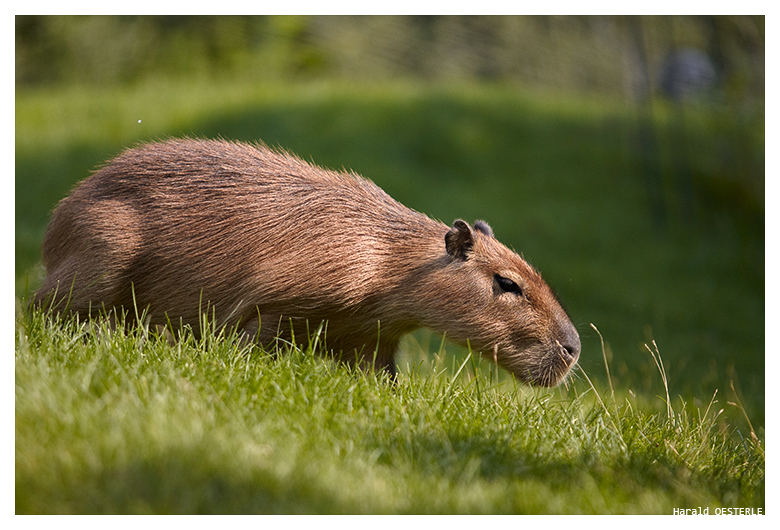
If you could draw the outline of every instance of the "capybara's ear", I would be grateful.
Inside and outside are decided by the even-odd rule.
[[[489,225],[485,221],[481,220],[474,221],[474,229],[492,238],[494,237],[493,231]]]
[[[462,260],[466,260],[468,254],[473,247],[473,234],[471,229],[467,223],[459,219],[454,222],[453,226],[447,233],[445,237],[445,243],[447,254],[455,259]]]

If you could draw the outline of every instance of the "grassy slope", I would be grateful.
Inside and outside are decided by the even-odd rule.
[[[738,506],[764,507],[764,452],[749,440],[735,441],[723,427],[717,406],[670,416],[642,413],[628,400],[621,405],[597,396],[583,384],[573,391],[515,391],[511,385],[498,387],[466,358],[461,377],[402,375],[396,387],[372,373],[353,371],[313,355],[311,349],[268,355],[260,351],[247,352],[230,339],[209,333],[199,343],[190,338],[174,346],[137,330],[129,334],[75,325],[57,326],[39,313],[17,322],[16,390],[16,513],[671,513],[674,508]]]
[[[129,90],[16,93],[16,294],[23,295],[38,282],[39,245],[49,210],[86,171],[133,142],[168,135],[188,134],[266,140],[330,167],[347,166],[372,178],[403,203],[450,223],[455,217],[488,219],[501,239],[524,253],[559,291],[583,337],[582,365],[589,374],[603,374],[599,339],[587,323],[594,322],[605,335],[619,395],[636,395],[635,404],[643,410],[663,410],[656,366],[643,344],[651,337],[657,339],[666,364],[672,395],[683,394],[690,404],[704,408],[717,388],[720,403],[734,399],[728,383],[734,380],[751,419],[762,433],[764,402],[763,313],[763,225],[745,221],[743,213],[703,208],[692,225],[677,224],[660,231],[651,224],[639,169],[629,141],[634,121],[600,104],[523,97],[507,87],[436,90],[404,85],[376,90],[326,85],[282,88],[194,83],[186,85],[153,84]],[[207,432],[190,455],[168,461],[156,448],[142,463],[132,459],[140,474],[160,474],[159,465],[187,481],[186,462],[235,429],[217,421],[207,429],[183,410],[183,432]],[[21,406],[27,393],[48,395],[40,374],[24,375],[28,358],[45,371],[51,361],[41,352],[17,357],[17,449],[26,417],[37,418]],[[402,365],[421,366],[428,381],[439,340],[421,331],[405,342]],[[555,455],[544,442],[539,453],[520,446],[493,459],[513,458],[515,472],[536,469]],[[476,433],[487,441],[474,453],[455,453],[458,458],[439,463],[445,482],[450,483],[462,456],[484,458],[498,437]],[[383,505],[344,500],[335,510],[427,510],[396,498]],[[296,452],[296,432],[290,431],[285,410],[280,411],[272,447]],[[324,493],[292,493],[279,510],[318,510]],[[714,499],[757,498],[751,489],[764,478],[752,467],[747,490],[737,494],[733,482],[715,487],[731,494],[712,494]],[[566,504],[554,505],[552,494],[535,496],[523,493],[529,504],[506,504],[505,511],[547,506],[549,511],[566,511]],[[729,406],[716,423],[726,432],[750,432],[739,411]],[[698,139],[697,154],[706,159],[721,140],[706,126]],[[192,406],[210,398],[198,387],[196,372],[176,373],[180,385],[192,384]],[[284,481],[301,471],[288,461],[287,471],[267,471],[277,485],[269,494],[297,486]],[[574,511],[599,511],[593,494],[613,486],[606,477]],[[523,480],[501,476],[516,488],[542,487],[544,471]],[[654,511],[635,499],[607,506],[614,511]],[[222,464],[246,481],[242,465],[219,461],[201,472],[207,478]],[[448,345],[447,370],[451,375],[465,354]],[[67,430],[36,447],[32,441],[30,450],[48,452],[48,444],[67,444]],[[76,390],[78,407],[106,407],[101,401]],[[112,434],[144,439],[155,428],[141,421],[133,433]],[[710,491],[701,474],[693,473],[691,492]],[[127,382],[114,390],[119,400],[134,399]],[[386,448],[378,437],[364,446],[369,455]],[[334,419],[324,430],[346,444]],[[177,386],[150,393],[150,401],[179,391]],[[417,404],[419,415],[437,399],[436,392]],[[637,481],[653,491],[663,478],[659,476]],[[634,461],[638,474],[658,456],[651,451],[652,459]],[[100,421],[97,410],[73,421]],[[327,459],[329,472],[338,474],[342,466]],[[515,403],[503,415],[519,413],[524,405]],[[368,465],[371,474],[389,472],[387,468]],[[232,483],[230,470],[213,478]],[[472,435],[460,433],[458,440],[468,446]],[[604,477],[618,473],[616,466],[606,466]],[[538,412],[552,414],[567,402]],[[436,478],[421,490],[441,487]],[[391,414],[385,427],[403,419]],[[586,465],[582,480],[596,472]],[[737,467],[724,467],[723,474],[735,474]],[[500,475],[494,470],[486,482],[495,482]],[[309,409],[328,398],[322,393]],[[179,405],[186,408],[190,398],[180,398]],[[402,457],[418,462],[413,451]],[[17,453],[17,466],[28,465]],[[447,511],[446,503],[429,509]],[[92,463],[101,463],[100,448]],[[661,421],[640,414],[644,421]],[[398,411],[411,405],[401,401]]]

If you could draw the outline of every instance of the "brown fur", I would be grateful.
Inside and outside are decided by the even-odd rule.
[[[54,298],[54,307],[65,307],[87,318],[102,308],[148,308],[151,325],[182,324],[199,329],[199,313],[207,308],[221,326],[235,326],[264,345],[293,328],[301,335],[327,321],[326,347],[349,362],[361,356],[394,373],[393,357],[402,335],[425,326],[478,350],[527,383],[549,386],[559,383],[576,361],[580,351],[579,335],[547,284],[530,265],[495,239],[488,225],[480,220],[472,227],[458,219],[452,228],[401,205],[368,180],[352,174],[321,169],[292,156],[260,146],[223,141],[182,139],[149,144],[128,150],[77,186],[55,209],[41,248],[48,276],[35,299]]]

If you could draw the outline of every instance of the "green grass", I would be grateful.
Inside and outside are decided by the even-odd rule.
[[[242,346],[230,333],[209,331],[198,341],[190,335],[175,345],[147,333],[141,325],[115,331],[103,325],[56,321],[39,311],[27,316],[18,310],[16,344],[16,512],[25,513],[672,513],[673,508],[764,507],[764,449],[747,433],[739,433],[725,419],[719,397],[699,408],[680,405],[662,413],[646,413],[631,399],[616,400],[597,394],[582,375],[566,389],[539,391],[494,381],[491,370],[468,356],[453,375],[436,363],[428,374],[402,374],[394,387],[383,375],[353,369],[318,357],[312,348],[267,352]]]
[[[39,247],[51,208],[91,169],[133,143],[173,135],[217,136],[279,145],[329,168],[348,167],[374,180],[402,203],[449,223],[456,218],[488,220],[499,238],[531,260],[561,297],[582,337],[581,363],[607,407],[603,408],[581,374],[573,388],[548,392],[517,391],[505,373],[468,362],[454,386],[450,382],[469,352],[451,345],[439,356],[441,338],[421,330],[404,339],[399,356],[402,380],[397,389],[302,354],[242,357],[229,345],[169,347],[137,338],[84,337],[82,330],[45,331],[40,316],[16,321],[17,508],[21,511],[109,511],[566,512],[669,512],[674,505],[763,503],[763,457],[749,433],[763,441],[765,420],[763,195],[740,172],[763,175],[763,123],[692,109],[688,113],[689,159],[696,199],[688,211],[681,202],[673,165],[676,151],[670,136],[659,136],[668,215],[663,227],[653,223],[643,172],[647,160],[633,142],[638,125],[634,112],[609,102],[524,93],[515,86],[394,84],[380,87],[341,84],[261,85],[232,82],[153,82],[122,88],[52,88],[16,92],[15,252],[17,300],[28,295],[42,281]],[[649,350],[654,340],[663,356],[667,387]],[[612,380],[606,378],[600,337],[591,322],[603,333]],[[660,108],[656,129],[664,132],[670,115]],[[672,420],[666,406],[666,387],[675,412]]]

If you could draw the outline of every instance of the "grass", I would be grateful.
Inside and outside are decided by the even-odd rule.
[[[583,373],[562,390],[534,390],[494,381],[491,370],[467,355],[454,376],[435,363],[428,374],[402,374],[394,387],[384,375],[357,370],[323,359],[310,348],[268,352],[244,346],[229,333],[210,330],[198,341],[190,335],[173,346],[138,326],[113,330],[100,323],[59,322],[39,310],[28,315],[18,310],[16,345],[16,512],[25,513],[672,513],[673,508],[764,507],[764,452],[759,442],[726,422],[717,396],[703,408],[673,407],[662,413],[646,413],[628,398],[622,401],[597,393]]]
[[[634,112],[609,102],[525,93],[510,85],[434,86],[402,82],[380,87],[338,84],[274,85],[195,80],[185,83],[154,81],[131,87],[42,89],[16,92],[15,251],[17,301],[29,295],[42,279],[39,247],[51,208],[91,169],[135,142],[173,135],[217,136],[280,145],[325,167],[348,167],[371,178],[402,203],[449,223],[456,218],[488,220],[501,240],[525,255],[559,293],[582,337],[581,372],[571,388],[546,392],[516,389],[507,375],[473,359],[466,350],[447,344],[440,356],[441,338],[422,330],[405,338],[399,354],[402,382],[392,391],[374,376],[331,365],[306,352],[242,355],[231,341],[169,346],[136,335],[90,334],[79,326],[51,327],[41,315],[17,316],[16,385],[17,511],[514,512],[670,512],[673,506],[763,504],[763,453],[752,436],[763,442],[765,419],[763,200],[734,167],[763,175],[763,124],[736,125],[718,114],[690,113],[688,165],[695,182],[693,208],[684,211],[674,174],[675,146],[662,134],[660,159],[667,212],[664,225],[653,223],[643,171],[648,161],[632,142],[638,126]],[[660,111],[655,128],[663,133],[669,116]]]

